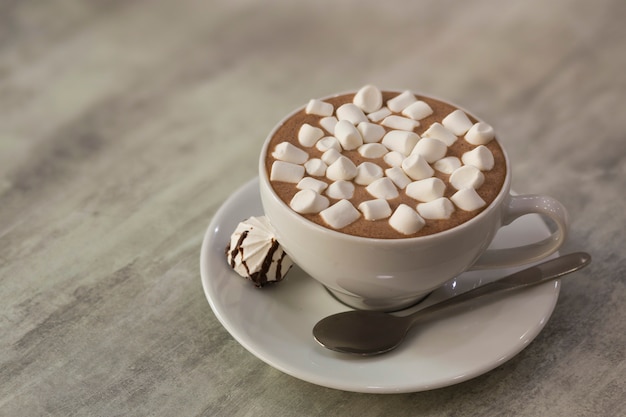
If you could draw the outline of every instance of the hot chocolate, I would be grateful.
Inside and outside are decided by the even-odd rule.
[[[501,190],[507,171],[505,157],[491,127],[449,103],[408,92],[382,92],[373,86],[366,86],[357,92],[309,102],[307,106],[289,117],[275,132],[269,143],[265,166],[274,191],[286,204],[305,218],[322,226],[348,234],[372,238],[393,239],[428,235],[452,228],[473,218],[491,203]]]

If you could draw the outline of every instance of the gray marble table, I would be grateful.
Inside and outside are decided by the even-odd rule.
[[[342,2],[240,1],[4,1],[0,2],[0,410],[1,416],[334,416],[618,416],[626,413],[626,285],[626,237],[626,2],[620,0],[576,1],[347,1]],[[547,193],[561,200],[571,212],[571,233],[562,252],[585,250],[593,254],[593,265],[563,283],[556,309],[540,335],[517,356],[488,373],[462,383],[430,391],[392,395],[358,394],[315,385],[280,372],[249,353],[219,324],[202,291],[198,260],[203,235],[216,210],[235,189],[255,176],[259,144],[280,116],[311,99],[368,84],[397,89],[408,89],[445,97],[473,111],[496,127],[513,163],[513,189],[525,193]]]

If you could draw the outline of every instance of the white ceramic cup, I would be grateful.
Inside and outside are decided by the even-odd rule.
[[[509,159],[504,149],[507,171],[503,187],[493,202],[479,214],[465,223],[438,233],[420,237],[393,239],[382,239],[353,236],[321,226],[306,219],[294,211],[276,195],[270,183],[265,164],[270,140],[279,126],[299,109],[282,120],[270,133],[262,148],[259,163],[260,195],[265,214],[275,230],[278,241],[296,264],[308,274],[321,283],[342,302],[359,309],[391,311],[410,306],[447,281],[467,270],[508,267],[537,261],[555,252],[564,242],[568,229],[568,215],[563,205],[552,197],[540,195],[514,195],[510,194],[511,170]],[[553,220],[556,230],[547,238],[539,242],[506,249],[487,249],[499,228],[510,223],[518,217],[536,212]]]

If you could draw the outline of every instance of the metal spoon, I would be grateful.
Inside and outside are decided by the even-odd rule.
[[[313,329],[313,334],[316,341],[326,348],[339,352],[366,356],[384,353],[396,348],[404,339],[409,329],[413,327],[418,321],[429,318],[436,313],[469,300],[489,294],[505,292],[542,283],[553,280],[580,269],[588,264],[591,260],[591,256],[583,252],[578,252],[556,258],[531,267],[495,281],[473,289],[447,299],[406,316],[396,316],[382,312],[355,310],[340,313],[329,316],[318,322]]]

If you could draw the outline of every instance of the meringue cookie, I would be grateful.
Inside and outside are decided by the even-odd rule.
[[[225,251],[228,264],[241,276],[252,281],[256,287],[260,287],[283,280],[294,263],[281,247],[268,220],[263,216],[259,217],[251,217],[244,221],[239,223],[232,235]]]

